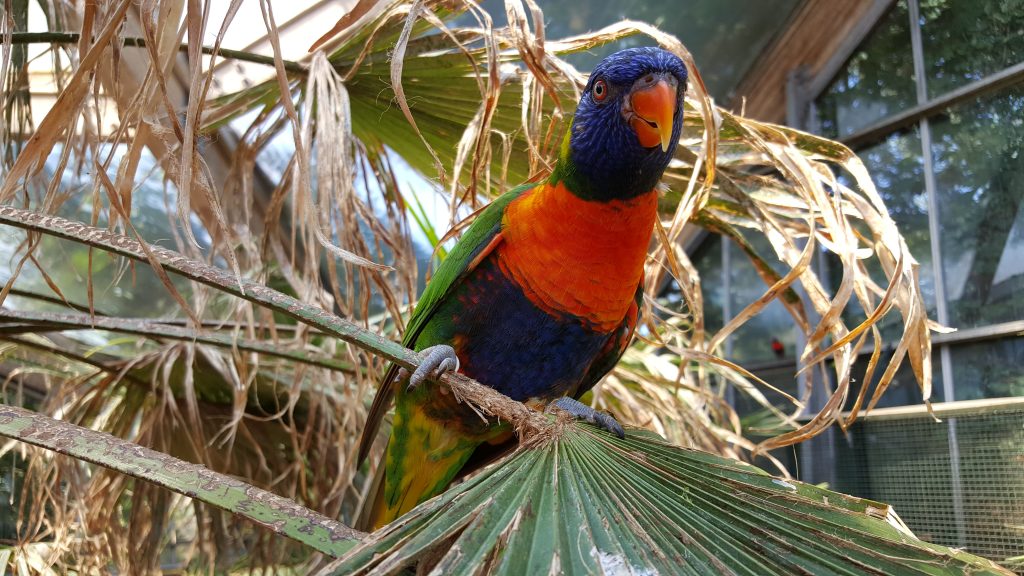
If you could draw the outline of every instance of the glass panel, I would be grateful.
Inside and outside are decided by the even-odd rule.
[[[909,362],[909,359],[905,357],[887,389],[874,407],[880,408],[920,404],[923,402],[920,388]],[[854,364],[851,374],[854,380],[851,385],[849,398],[844,406],[844,410],[852,409],[856,398],[864,384],[864,378],[870,357],[870,354],[862,354]],[[930,400],[936,402],[944,402],[943,383],[938,348],[934,348],[932,359],[932,394]],[[886,350],[880,356],[861,407],[865,408],[869,403],[878,383],[892,356],[891,350]]]
[[[142,317],[174,316],[181,310],[159,278],[148,265],[132,264],[126,268],[123,261],[74,242],[44,235],[34,255],[42,268],[70,302],[86,306],[89,302],[89,285],[86,280],[92,274],[93,305],[97,311],[106,314]],[[136,183],[132,204],[132,220],[146,241],[174,249],[177,221],[174,211],[176,190],[169,184],[165,189],[163,171],[153,156],[146,150],[140,158],[138,174],[148,177]],[[74,151],[60,178],[62,189],[76,192],[60,208],[59,215],[88,223],[94,208],[91,195],[92,177],[87,173],[78,173],[79,162],[87,166],[93,163],[92,151],[83,156]],[[35,294],[54,296],[46,277],[33,265],[23,267],[15,287]],[[12,228],[0,229],[0,260],[13,265],[14,250],[24,241],[24,232]],[[6,302],[17,308],[28,310],[67,311],[66,307],[24,297],[14,297]],[[46,178],[54,177],[61,149],[58,145],[47,159],[43,169]],[[187,300],[192,292],[190,282],[172,273],[169,277],[176,288]],[[194,217],[190,223],[198,241],[205,247],[209,245],[209,236]],[[127,150],[126,146],[117,146],[108,176],[115,179],[117,167]],[[0,266],[0,282],[7,282],[12,270],[11,266]],[[108,146],[102,146],[96,153],[104,160],[113,150]],[[106,226],[105,214],[100,214],[98,226]]]
[[[901,0],[890,12],[852,56],[838,76],[815,103],[820,133],[833,138],[845,137],[883,118],[917,103],[914,71],[909,28],[909,17],[906,2]]]
[[[1024,298],[1020,297],[1024,282],[1024,161],[1020,154],[1024,143],[1024,88],[1019,87],[1010,91],[950,109],[942,119],[933,123],[933,152],[942,235],[943,267],[951,326],[964,328],[1024,318]]]
[[[1024,61],[1024,6],[1019,2],[981,2],[974,0],[920,0],[923,49],[929,96],[933,97],[982,78],[1004,68]]]
[[[935,278],[932,263],[927,197],[924,181],[924,165],[919,131],[916,126],[910,130],[892,134],[883,142],[859,151],[858,155],[873,178],[877,190],[907,243],[912,255],[920,264],[920,284],[930,318],[936,318]],[[881,326],[885,339],[898,338],[902,333],[902,320],[898,312],[893,311],[882,320]],[[830,285],[833,290],[841,283],[842,268],[837,258],[829,254],[827,258]],[[844,319],[849,326],[864,320],[865,314],[859,303],[853,300],[844,313]],[[874,259],[868,262],[868,271],[873,279],[884,289],[887,284],[881,268]],[[847,185],[851,185],[849,179],[840,174],[840,180]]]
[[[733,407],[740,418],[744,436],[754,442],[758,442],[780,433],[785,429],[779,428],[780,422],[770,411],[739,389],[735,389],[733,395]],[[793,362],[785,365],[757,371],[756,375],[766,382],[796,398],[800,397],[799,384],[795,376],[796,368]],[[790,446],[770,451],[770,455],[779,461],[788,472],[795,475],[799,468],[794,447]],[[791,402],[781,394],[771,389],[755,385],[771,404],[787,414],[794,412],[795,408]],[[770,459],[759,456],[754,459],[753,464],[773,473],[777,470],[776,466]]]
[[[933,273],[928,214],[928,201],[924,181],[924,167],[919,129],[915,127],[910,131],[891,134],[884,142],[858,152],[859,156],[872,176],[876,187],[900,232],[904,237],[912,255],[921,264],[920,277],[922,292],[928,307],[929,316],[935,319],[935,278]]]
[[[721,237],[712,233],[701,244],[691,257],[693,263],[699,273],[703,292],[705,329],[708,335],[713,334],[724,326],[723,318],[724,310],[724,289],[722,271],[722,264]]]
[[[885,141],[857,153],[874,182],[874,187],[878,190],[906,243],[911,255],[921,263],[921,288],[929,308],[929,314],[934,317],[935,311],[935,276],[932,272],[932,235],[928,227],[928,194],[925,190],[925,160],[922,155],[921,135],[916,125],[912,130],[890,134]]]
[[[734,408],[743,421],[748,437],[767,438],[768,434],[757,434],[758,430],[770,425],[773,421],[770,413],[757,401],[737,388],[735,392]],[[794,363],[779,367],[756,371],[756,375],[767,383],[796,398],[800,398],[801,392],[796,375],[796,367]],[[755,384],[753,385],[763,394],[770,404],[776,407],[786,414],[791,413],[796,409],[793,405],[785,396],[774,390]],[[753,432],[747,428],[754,428]]]
[[[1024,338],[1012,338],[957,346],[951,348],[953,369],[954,393],[956,400],[966,400],[1003,397],[1024,396]]]
[[[799,2],[795,0],[752,1],[748,0],[692,0],[673,6],[662,1],[642,0],[594,0],[583,2],[567,2],[563,0],[537,0],[544,13],[547,38],[561,38],[600,29],[626,18],[650,23],[682,40],[693,54],[705,84],[713,97],[719,101],[727,101],[738,83],[787,21]],[[619,48],[654,44],[648,37],[636,36],[567,56],[570,61],[588,71],[606,55]],[[504,0],[486,0],[480,4],[492,15],[496,24],[506,22]],[[477,25],[473,19],[466,17],[466,24]]]
[[[796,330],[792,317],[783,305],[777,300],[767,305],[761,312],[749,320],[732,335],[732,351],[731,358],[739,362],[768,361],[794,357]],[[733,316],[737,315],[748,305],[764,294],[768,287],[758,274],[749,258],[735,243],[730,242],[730,303]],[[759,256],[771,264],[781,266],[775,272],[785,274],[784,266],[779,263],[774,250],[766,238],[752,234],[748,238]]]

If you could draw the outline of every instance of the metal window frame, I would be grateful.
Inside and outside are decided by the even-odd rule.
[[[939,207],[932,153],[932,143],[929,116],[923,116],[918,119],[928,211],[929,232],[938,321],[943,325],[949,325],[948,304],[946,294],[944,263],[940,238]],[[950,463],[950,484],[953,507],[953,523],[956,529],[958,546],[966,547],[965,517],[960,453],[957,431],[957,422],[954,418],[948,420],[947,435]],[[908,8],[913,62],[916,81],[918,107],[927,104],[928,95],[920,17],[919,0],[908,0]],[[942,378],[943,396],[946,401],[956,401],[950,349],[949,345],[940,345],[939,349]]]
[[[932,266],[935,288],[937,321],[947,326],[950,320],[940,237],[940,212],[934,166],[930,120],[950,107],[1024,82],[1024,62],[1003,69],[982,79],[932,98],[928,96],[919,0],[907,0],[911,49],[914,69],[917,104],[911,108],[890,116],[840,140],[852,149],[863,148],[881,141],[894,133],[915,125],[919,128],[927,204]],[[951,353],[954,345],[986,340],[1009,338],[1024,335],[1024,320],[990,325],[937,336],[932,341],[938,347],[945,402],[957,405]],[[795,106],[807,107],[789,114],[806,119],[815,119],[813,102],[820,96],[870,32],[843,54],[837,54],[833,61],[842,63],[835,68],[829,67],[813,81],[803,83],[804,90],[786,92],[800,97]],[[955,418],[949,418],[948,432],[954,524],[961,547],[966,543],[963,500],[963,487],[960,475],[960,453]],[[873,30],[896,3],[892,2],[888,9],[874,15],[869,30]],[[814,89],[806,89],[809,83]]]
[[[932,98],[928,98],[923,45],[919,20],[920,9],[919,0],[907,0],[918,104],[892,115],[839,140],[852,149],[864,148],[881,141],[893,133],[917,125],[921,133],[932,262],[936,289],[937,322],[946,325],[950,321],[941,256],[939,210],[935,178],[931,155],[931,137],[929,120],[949,107],[1010,87],[1024,84],[1024,62],[1010,66],[971,83]],[[857,50],[896,5],[897,0],[876,0],[875,4],[853,31],[850,40],[842,45],[824,67],[811,78],[805,69],[793,69],[787,77],[787,122],[794,127],[811,131],[815,129],[814,101],[823,93]],[[1005,338],[1024,337],[1024,319],[933,335],[932,342],[938,349],[945,401],[955,401],[951,356],[951,347],[980,341]],[[729,242],[723,242],[720,257],[723,287],[730,287],[733,260],[728,249]],[[751,366],[752,370],[792,365],[791,360],[761,362]],[[731,304],[727,299],[722,313],[726,322],[731,318]],[[726,357],[731,358],[731,336],[724,344]],[[860,355],[871,354],[872,348],[861,349]],[[695,248],[704,240],[703,236],[691,246]]]
[[[861,149],[882,141],[893,133],[915,126],[920,130],[928,212],[931,253],[936,290],[937,321],[946,326],[949,322],[949,305],[945,293],[946,285],[942,266],[939,217],[940,211],[931,152],[932,146],[929,120],[951,107],[1007,88],[1024,84],[1024,62],[1017,63],[978,80],[932,98],[928,97],[923,45],[919,16],[920,8],[919,0],[907,0],[911,46],[916,79],[915,84],[918,104],[888,117],[838,140],[852,149]],[[837,51],[829,65],[813,78],[803,81],[803,90],[796,91],[807,110],[798,114],[814,122],[814,101],[822,95],[845,64],[896,4],[894,0],[883,9],[874,11],[864,17],[865,23],[858,27],[858,42],[842,46],[843,50]],[[1010,321],[946,334],[935,334],[931,340],[938,348],[945,401],[955,401],[951,357],[951,346],[998,338],[1024,336],[1024,321]],[[870,354],[872,350],[864,349],[860,354]],[[813,130],[816,126],[797,126]]]
[[[1002,89],[1015,86],[1024,82],[1024,62],[1021,62],[936,97],[919,100],[918,104],[866,127],[840,140],[850,148],[862,148],[879,142],[892,133],[912,126],[920,120],[935,116],[950,107]]]

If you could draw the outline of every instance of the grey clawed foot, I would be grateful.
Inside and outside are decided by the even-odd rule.
[[[620,438],[625,439],[625,433],[623,427],[610,415],[600,412],[589,406],[569,397],[561,397],[554,401],[553,405],[567,412],[576,418],[585,421],[614,434]]]
[[[419,353],[421,360],[419,365],[411,375],[405,368],[400,369],[398,377],[402,380],[408,379],[407,391],[412,392],[428,378],[435,379],[450,371],[457,371],[459,367],[459,361],[453,348],[447,345],[436,345],[424,349]]]

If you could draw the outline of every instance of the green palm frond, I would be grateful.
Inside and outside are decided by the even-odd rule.
[[[631,429],[625,441],[587,426],[567,424],[538,440],[368,537],[330,569],[339,574],[388,574],[416,565],[418,570],[447,574],[740,574],[756,575],[777,574],[1010,574],[987,560],[917,540],[888,505],[843,495],[803,483],[773,477],[752,466],[701,452],[679,448],[650,433]]]

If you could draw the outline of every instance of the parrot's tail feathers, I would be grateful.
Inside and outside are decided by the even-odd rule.
[[[360,440],[357,459],[355,463],[356,468],[362,465],[369,453],[377,436],[382,421],[390,406],[395,391],[394,389],[399,370],[398,365],[392,364],[388,369],[369,410]]]
[[[404,426],[396,426],[395,431],[401,430],[406,432],[399,437],[394,433],[389,441],[384,465],[379,468],[374,482],[380,483],[367,493],[373,500],[365,503],[359,524],[365,529],[375,530],[391,522],[424,501],[444,491],[472,454],[480,441],[470,439],[428,418],[418,407],[413,407]],[[396,421],[402,416],[396,413]]]

